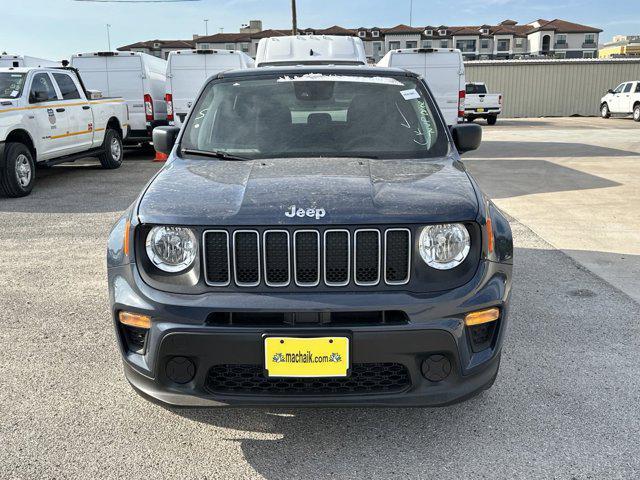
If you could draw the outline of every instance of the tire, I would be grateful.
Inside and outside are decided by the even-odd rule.
[[[121,136],[117,131],[111,128],[108,128],[105,133],[105,137],[103,143],[103,152],[98,157],[103,168],[108,169],[115,169],[121,166],[123,159],[123,146]]]
[[[36,172],[34,159],[28,147],[21,143],[13,142],[5,143],[4,160],[0,174],[0,193],[8,197],[22,197],[30,194],[34,186]]]
[[[604,103],[601,107],[601,117],[605,119],[606,119],[610,118],[611,114],[609,109],[608,104]]]
[[[491,115],[486,118],[488,126],[489,125],[495,125],[497,122],[497,116],[495,115]]]
[[[634,121],[639,122],[640,122],[640,104],[636,104],[634,107],[633,113],[633,117]]]

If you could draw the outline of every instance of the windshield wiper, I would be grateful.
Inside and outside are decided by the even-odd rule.
[[[205,156],[213,158],[217,158],[225,160],[234,161],[241,161],[252,160],[251,158],[243,157],[230,154],[224,151],[208,151],[193,149],[182,149],[182,154],[191,154]]]

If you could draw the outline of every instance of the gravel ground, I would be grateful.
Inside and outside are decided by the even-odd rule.
[[[159,166],[143,160],[129,161],[118,171],[100,171],[89,161],[42,171],[32,196],[22,199],[0,199],[0,303],[3,313],[0,341],[0,406],[0,478],[336,478],[595,478],[637,478],[640,473],[640,365],[638,361],[640,305],[590,272],[515,221],[516,263],[510,323],[499,378],[492,389],[465,403],[440,409],[251,409],[179,410],[162,408],[139,397],[124,380],[107,305],[105,242],[110,226]]]

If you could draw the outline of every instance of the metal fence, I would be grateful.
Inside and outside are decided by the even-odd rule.
[[[575,60],[513,60],[473,61],[465,62],[466,81],[485,82],[490,93],[503,93],[504,102],[503,117],[512,117],[569,116],[575,115],[592,116],[599,114],[600,99],[607,91],[625,81],[640,80],[640,59],[579,59]]]

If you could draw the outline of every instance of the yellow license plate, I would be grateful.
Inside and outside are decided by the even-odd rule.
[[[295,337],[265,337],[265,368],[269,377],[347,377],[349,364],[349,339],[345,337],[315,337],[311,338]]]
[[[486,110],[483,108],[477,108],[476,111],[479,112],[483,112]]]

